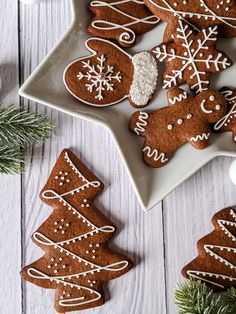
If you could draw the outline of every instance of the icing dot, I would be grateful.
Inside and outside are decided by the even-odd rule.
[[[54,269],[54,273],[57,273],[59,271],[55,270]]]
[[[95,257],[97,256],[92,256],[93,259],[97,258]]]
[[[84,199],[83,202],[86,203],[87,201],[87,199]]]
[[[58,184],[61,186],[64,184],[61,182]]]
[[[60,257],[59,260],[60,261],[64,260]]]
[[[92,247],[94,245],[90,244],[89,247]]]
[[[59,223],[55,222],[54,221],[54,225],[57,225]]]
[[[96,243],[96,247],[99,247],[101,245],[97,244]]]
[[[66,265],[63,265],[62,268],[65,269],[66,267]]]
[[[65,180],[65,177],[63,176],[62,175],[61,180]]]
[[[216,105],[215,109],[218,111],[222,108],[221,107],[220,105]]]
[[[58,176],[55,176],[55,179],[58,179]]]
[[[64,222],[64,219],[61,219],[61,222]]]
[[[51,258],[51,261],[54,261],[54,258]]]
[[[209,99],[211,100],[209,101],[214,101],[215,99],[215,98],[212,94]]]
[[[50,269],[51,267],[51,265],[46,266]]]
[[[192,114],[188,114],[187,117],[187,119],[191,119],[192,118]]]
[[[59,173],[61,176],[62,172],[62,171],[60,171]]]
[[[184,122],[183,121],[182,119],[178,119],[177,122],[178,125],[180,125]]]
[[[65,172],[66,177],[68,174],[68,172]]]
[[[172,130],[173,128],[173,127],[170,123],[167,127],[168,130]]]
[[[68,178],[66,181],[67,183],[71,181],[69,180]]]

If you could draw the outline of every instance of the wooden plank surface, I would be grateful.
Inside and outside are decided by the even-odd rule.
[[[38,195],[60,151],[65,147],[72,148],[81,158],[105,183],[106,189],[96,202],[98,207],[117,225],[119,231],[111,245],[117,250],[126,254],[134,260],[135,268],[124,276],[109,283],[106,287],[107,302],[103,307],[85,311],[89,314],[145,314],[174,314],[176,311],[173,300],[173,290],[176,284],[181,278],[180,272],[182,267],[196,255],[196,240],[212,229],[210,221],[212,214],[225,206],[236,204],[235,186],[229,181],[228,170],[231,158],[218,158],[207,165],[174,191],[161,203],[147,213],[143,212],[138,203],[126,172],[114,144],[106,130],[94,124],[71,117],[26,100],[22,100],[21,104],[35,111],[46,113],[57,126],[52,138],[45,144],[34,145],[28,152],[28,165],[26,173],[22,177],[18,176],[3,177],[0,182],[1,218],[0,224],[2,235],[0,239],[0,258],[3,262],[1,268],[0,303],[1,312],[9,314],[55,314],[53,307],[53,291],[47,291],[28,283],[21,282],[18,273],[22,264],[26,264],[40,257],[43,252],[31,242],[31,235],[48,216],[52,210],[39,201]],[[8,1],[1,0],[0,7],[5,14],[0,20],[2,39],[0,57],[2,86],[1,99],[5,103],[18,102],[17,90],[19,77],[22,83],[57,42],[70,23],[70,6],[68,0],[47,0],[36,6],[27,6],[20,4],[17,11],[17,0]]]
[[[0,307],[6,313],[21,313],[21,285],[19,273],[21,266],[21,176],[1,176],[0,185],[0,217],[1,215],[0,224],[1,235],[0,238],[0,276],[1,280],[0,289]],[[19,83],[18,78],[18,35],[17,22],[18,18],[17,1],[2,0],[0,3],[0,10],[1,14],[0,23],[1,34],[0,53],[0,68],[1,90],[0,94],[1,104],[8,105],[13,103],[18,104],[18,96],[17,92]],[[9,34],[11,34],[11,40],[9,40]]]

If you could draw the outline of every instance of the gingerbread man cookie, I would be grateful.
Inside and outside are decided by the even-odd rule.
[[[151,98],[156,88],[158,75],[157,65],[154,57],[148,52],[141,52],[133,56],[128,54],[115,44],[100,38],[91,38],[86,41],[86,47],[92,54],[89,56],[80,58],[68,65],[64,73],[64,82],[69,93],[84,103],[93,106],[103,107],[115,104],[127,98],[132,106],[141,108],[147,105]]]
[[[170,39],[175,31],[179,19],[190,25],[195,31],[200,31],[209,27],[219,26],[220,35],[223,37],[236,37],[236,4],[235,0],[144,0],[145,3],[151,11],[158,17],[167,23],[167,27],[165,32],[164,39],[166,41]]]
[[[159,18],[152,14],[149,10],[144,4],[144,0],[94,0],[90,2],[89,7],[90,11],[94,13],[95,15],[87,30],[92,34],[96,36],[108,39],[115,39],[121,46],[126,47],[130,47],[134,45],[136,39],[136,35],[141,34],[147,32],[153,28],[159,22]]]
[[[105,302],[103,290],[103,282],[119,277],[132,268],[132,262],[127,258],[109,249],[107,245],[115,233],[116,228],[93,204],[95,198],[100,194],[104,187],[101,181],[70,151],[65,148],[60,155],[53,169],[45,186],[40,193],[42,201],[53,208],[53,212],[33,235],[32,240],[46,253],[43,257],[24,268],[21,272],[22,277],[26,280],[44,288],[55,289],[55,310],[60,313],[87,309],[101,305]]]
[[[236,287],[236,266],[235,262],[236,258],[236,210],[233,208],[225,208],[213,216],[212,220],[215,230],[198,241],[197,246],[199,253],[198,257],[185,266],[182,271],[182,274],[187,277],[202,281],[216,291],[225,290],[232,287]]]
[[[164,43],[152,49],[153,55],[161,62],[165,62],[168,66],[164,74],[163,88],[167,89],[175,86],[179,86],[184,83],[188,83],[189,87],[198,93],[209,88],[210,80],[210,73],[216,73],[224,70],[232,65],[232,61],[222,51],[216,50],[217,36],[217,26],[211,27],[203,30],[196,35],[191,27],[180,19],[178,22],[178,26],[173,35],[173,43],[172,41]]]
[[[224,116],[227,108],[227,104],[223,96],[219,92],[211,90],[202,92],[193,98],[185,91],[179,88],[173,88],[168,91],[168,100],[169,106],[161,108],[149,114],[143,111],[139,111],[133,114],[130,120],[130,130],[140,136],[145,137],[145,142],[143,150],[143,158],[145,163],[152,167],[161,167],[167,163],[171,154],[184,144],[188,142],[196,149],[204,149],[208,144],[208,140],[210,136],[210,124],[214,123]]]
[[[219,120],[214,126],[214,130],[221,133],[226,132],[232,132],[232,137],[234,142],[236,143],[236,90],[235,90],[225,87],[220,90],[220,91],[225,98],[228,104],[228,107],[226,115]]]

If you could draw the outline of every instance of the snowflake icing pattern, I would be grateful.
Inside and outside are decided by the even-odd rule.
[[[167,89],[181,84],[186,82],[193,89],[198,93],[204,90],[207,90],[209,86],[210,73],[213,73],[225,70],[227,67],[231,66],[231,62],[225,54],[215,49],[217,38],[217,26],[207,28],[202,30],[199,34],[195,35],[191,27],[179,19],[179,27],[177,28],[177,32],[174,37],[174,42],[164,43],[153,49],[152,52],[160,62],[165,61],[169,66],[164,74],[163,88]]]
[[[95,89],[97,92],[97,96],[96,94],[95,99],[98,99],[100,102],[104,97],[103,93],[106,89],[106,91],[113,91],[114,89],[114,85],[115,81],[119,82],[120,83],[122,78],[120,74],[120,72],[114,73],[114,67],[110,65],[105,66],[105,63],[106,59],[103,54],[99,57],[97,57],[98,62],[96,65],[92,65],[90,61],[90,60],[81,62],[83,63],[83,68],[85,68],[88,70],[85,74],[81,72],[77,75],[78,80],[80,80],[85,79],[90,82],[86,84],[87,89],[91,94]]]

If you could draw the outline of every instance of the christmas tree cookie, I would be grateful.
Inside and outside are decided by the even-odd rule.
[[[60,155],[40,196],[42,201],[53,208],[53,212],[33,235],[32,240],[46,253],[43,257],[22,269],[21,274],[24,279],[44,288],[55,289],[55,309],[60,313],[86,309],[104,304],[103,282],[119,277],[131,269],[132,263],[129,259],[109,249],[107,245],[115,233],[115,226],[94,206],[93,201],[103,189],[103,183],[70,151],[65,148]]]
[[[199,240],[197,245],[199,253],[198,257],[185,266],[182,271],[183,275],[189,278],[197,279],[202,281],[209,285],[212,288],[216,290],[224,290],[232,287],[236,288],[236,210],[233,208],[225,208],[213,216],[212,221],[215,229],[209,234]]]

